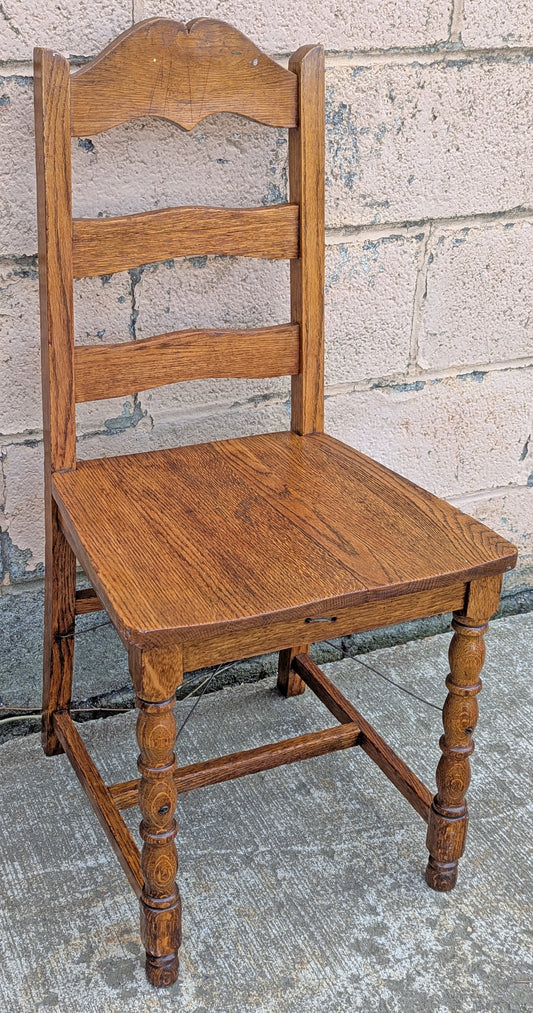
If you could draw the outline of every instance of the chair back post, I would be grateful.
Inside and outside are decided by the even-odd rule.
[[[75,616],[76,557],[64,535],[57,505],[52,496],[52,476],[54,472],[72,471],[76,464],[76,437],[73,357],[74,353],[71,190],[70,140],[70,68],[67,58],[48,50],[36,49],[34,55],[35,113],[42,377],[45,508],[45,602],[43,664],[43,704],[42,739],[45,752],[49,755],[63,751],[54,723],[54,714],[69,710],[72,682]]]
[[[324,250],[325,239],[324,208],[325,146],[324,127],[325,92],[324,83],[324,51],[322,46],[304,46],[293,54],[289,62],[289,69],[298,77],[298,125],[289,130],[289,165],[290,201],[300,205],[300,254],[298,260],[291,260],[291,319],[300,325],[300,372],[292,377],[291,429],[301,435],[323,431],[324,423]]]
[[[291,326],[266,329],[261,337],[272,345],[273,362],[257,363],[257,342],[252,339],[248,353],[236,349],[240,335],[233,331],[197,334],[199,341],[216,337],[231,348],[226,376],[278,376],[290,370],[292,377],[292,431],[301,434],[323,432],[324,356],[324,54],[322,46],[304,46],[291,56],[288,72],[260,52],[249,40],[224,23],[201,19],[186,26],[163,19],[153,19],[127,31],[94,60],[71,77],[68,59],[44,48],[35,50],[36,121],[45,473],[76,467],[75,402],[118,394],[107,381],[126,354],[125,371],[135,364],[129,384],[121,381],[119,393],[197,376],[188,363],[193,335],[182,332],[151,339],[165,344],[163,352],[175,365],[154,377],[154,362],[160,349],[146,343],[131,348],[75,349],[73,327],[73,278],[123,269],[147,260],[136,250],[138,220],[149,239],[155,227],[155,246],[148,259],[161,259],[170,240],[181,239],[183,256],[188,242],[199,242],[203,253],[237,252],[246,256],[291,258]],[[269,125],[286,125],[289,130],[290,205],[250,210],[178,208],[113,219],[72,219],[70,136],[86,132],[92,134],[142,114],[162,115],[187,129],[219,109],[230,109]],[[228,216],[236,219],[229,231],[238,238],[237,250],[225,250]],[[115,259],[117,250],[127,250],[125,264],[105,261],[107,246]],[[137,89],[128,88],[135,67],[142,68]],[[214,72],[206,92],[205,61]],[[104,372],[107,383],[98,385],[98,376]],[[170,61],[172,73],[163,69],[164,60]],[[213,374],[209,366],[200,371],[205,377]],[[134,233],[132,242],[127,242],[130,224]]]
[[[75,468],[76,450],[74,371],[74,327],[72,250],[72,218],[70,132],[70,66],[66,58],[49,50],[38,48],[34,56],[39,278],[41,317],[41,337],[45,474]]]

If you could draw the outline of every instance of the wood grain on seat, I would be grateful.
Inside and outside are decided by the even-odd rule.
[[[301,437],[288,431],[137,455],[80,462],[75,471],[54,474],[54,491],[69,539],[118,629],[139,646],[192,640],[234,629],[251,629],[265,623],[438,587],[512,568],[517,553],[514,546],[472,518],[334,438],[319,434]]]

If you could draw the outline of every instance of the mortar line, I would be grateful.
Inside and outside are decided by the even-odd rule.
[[[29,56],[28,59],[8,60],[0,60],[0,76],[5,78],[16,77],[33,78],[33,60]]]
[[[413,235],[431,226],[437,229],[478,228],[485,224],[513,224],[523,222],[533,224],[533,208],[519,207],[500,211],[474,213],[469,215],[460,215],[453,217],[428,217],[420,219],[377,223],[363,223],[350,225],[326,227],[325,241],[327,246],[337,245],[353,238],[365,237],[374,238],[389,238],[393,235]],[[22,264],[37,267],[37,254],[15,254],[0,254],[0,267],[7,267],[11,264]]]
[[[512,483],[504,486],[499,486],[487,489],[451,496],[445,496],[447,502],[460,508],[465,505],[478,503],[488,499],[494,496],[507,495],[511,492],[516,492],[532,488],[526,484]]]
[[[390,66],[427,66],[450,63],[452,66],[458,62],[518,62],[529,59],[533,54],[533,46],[524,46],[466,47],[459,43],[442,42],[429,47],[396,48],[392,47],[388,50],[336,51],[325,50],[326,69]],[[272,58],[278,62],[287,65],[289,56],[287,53],[275,53]]]
[[[533,46],[470,48],[443,43],[433,48],[426,49],[422,48],[399,49],[338,53],[326,53],[326,69],[346,66],[347,68],[382,66],[397,66],[445,64],[449,63],[453,65],[459,62],[520,62],[531,57],[533,53]]]
[[[533,357],[529,356],[511,360],[488,363],[467,363],[440,369],[426,370],[417,365],[416,373],[409,374],[408,381],[419,380],[425,384],[434,380],[444,380],[467,376],[473,373],[510,372],[533,368]],[[373,377],[333,384],[325,384],[325,396],[331,398],[339,395],[377,390],[385,391],[396,389],[406,383],[406,371],[385,376]],[[171,417],[174,422],[197,422],[204,418],[219,415],[229,411],[252,410],[257,406],[257,398],[252,396],[249,400],[237,402],[232,398],[220,403],[211,403],[194,414],[185,414],[188,409],[183,409],[184,414],[173,412]],[[41,445],[43,436],[42,429],[33,429],[15,433],[0,433],[0,437],[6,449],[10,446],[31,445]],[[263,402],[267,401],[271,404],[285,402],[287,395],[287,390],[274,392],[263,398]],[[104,435],[113,437],[108,431],[98,429],[81,433],[79,439],[83,440]],[[162,418],[159,423],[164,426],[168,419]]]
[[[411,321],[407,374],[410,375],[417,371],[419,336],[421,328],[424,305],[427,293],[427,284],[429,260],[429,248],[432,235],[432,225],[430,224],[423,238],[418,258],[418,264],[413,297],[413,307]]]
[[[453,0],[452,7],[450,25],[450,42],[454,44],[462,44],[461,34],[463,26],[464,14],[464,0]]]
[[[528,356],[502,362],[486,363],[474,363],[455,365],[438,369],[425,369],[417,365],[416,374],[409,376],[410,380],[419,380],[425,383],[435,381],[451,379],[468,376],[475,373],[509,372],[515,370],[530,369],[533,365],[533,357]],[[405,383],[407,373],[403,372],[393,373],[385,377],[367,378],[339,383],[326,385],[326,396],[331,397],[340,394],[353,393],[377,389],[382,390],[394,390]]]
[[[446,41],[426,47],[397,48],[355,51],[326,51],[326,69],[341,67],[403,66],[412,64],[429,65],[440,63],[454,63],[459,60],[472,62],[483,60],[494,62],[516,62],[533,57],[533,46],[502,46],[469,48],[455,42]],[[27,72],[33,68],[32,58],[25,59],[10,59],[0,60],[0,76],[33,76]],[[73,67],[86,63],[94,57],[78,54],[68,54]],[[286,52],[275,52],[268,55],[283,66],[287,66],[290,54]],[[138,1],[133,0],[132,12],[137,21],[142,19],[144,13],[142,7],[137,8]]]
[[[144,0],[132,0],[132,23],[135,24],[140,21],[144,19]]]
[[[484,212],[447,217],[427,217],[419,219],[378,223],[364,223],[349,225],[326,227],[326,245],[335,245],[355,237],[368,235],[377,238],[386,238],[395,233],[417,232],[433,225],[437,229],[475,228],[487,224],[512,224],[523,221],[533,223],[533,208],[519,207],[500,211]]]

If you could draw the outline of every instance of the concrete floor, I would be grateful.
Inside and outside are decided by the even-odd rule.
[[[0,1008],[7,1013],[116,1013],[249,1013],[343,1013],[351,1010],[448,1013],[532,1010],[531,884],[531,674],[533,651],[532,613],[493,622],[489,636],[470,792],[471,827],[458,885],[453,894],[435,894],[422,881],[426,857],[424,824],[360,749],[342,752],[185,795],[179,805],[180,884],[185,912],[180,982],[164,992],[154,990],[145,982],[137,921],[137,903],[64,756],[45,759],[35,734],[1,745],[0,869],[2,874]],[[434,771],[439,755],[440,715],[432,705],[443,703],[448,634],[324,666],[329,675],[430,786],[434,787]],[[328,726],[334,722],[310,692],[288,701],[277,696],[271,679],[204,696],[179,740],[179,760],[183,763]],[[134,714],[130,713],[82,726],[82,734],[108,782],[135,776]],[[424,698],[421,703],[383,679],[383,675]],[[177,704],[178,723],[191,707],[189,701]],[[137,809],[126,814],[132,828],[138,820]]]

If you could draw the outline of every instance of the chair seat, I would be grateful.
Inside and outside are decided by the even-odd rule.
[[[159,643],[179,642],[262,625],[266,619],[287,619],[441,586],[510,569],[516,557],[515,547],[482,524],[352,448],[327,435],[281,432],[135,455],[79,462],[75,470],[53,475],[54,492],[69,539],[123,638],[139,644],[153,640],[153,631],[160,631]]]

